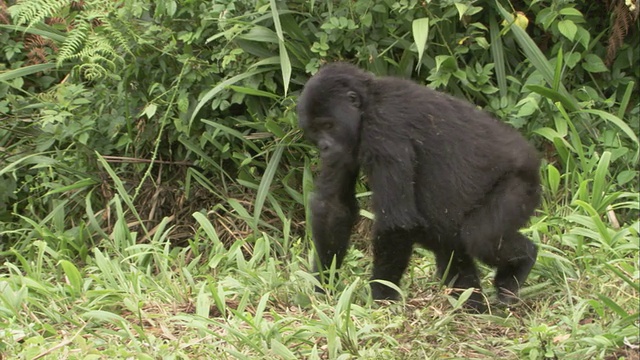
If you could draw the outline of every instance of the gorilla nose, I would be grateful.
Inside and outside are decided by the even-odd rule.
[[[331,142],[326,140],[327,139],[322,139],[324,140],[320,140],[317,145],[318,149],[322,152],[329,150]]]

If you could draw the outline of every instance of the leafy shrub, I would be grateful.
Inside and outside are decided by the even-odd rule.
[[[508,9],[493,1],[354,1],[297,3],[230,1],[211,3],[186,2],[179,7],[174,0],[158,1],[151,5],[139,0],[79,2],[42,2],[19,1],[8,9],[14,23],[3,27],[24,32],[4,32],[3,53],[14,69],[3,74],[4,114],[15,120],[2,129],[5,149],[3,181],[11,191],[1,196],[4,217],[28,203],[26,173],[33,177],[46,170],[53,177],[42,196],[45,203],[64,195],[65,186],[80,183],[90,198],[106,207],[113,191],[96,191],[95,186],[108,187],[107,175],[95,157],[99,154],[119,163],[113,170],[133,192],[133,201],[153,183],[163,169],[179,176],[164,179],[186,190],[186,198],[193,197],[196,188],[211,192],[210,205],[233,198],[257,199],[243,193],[258,191],[257,208],[248,203],[244,211],[254,211],[254,226],[263,221],[262,204],[268,203],[267,209],[292,209],[285,218],[299,213],[309,187],[302,188],[306,148],[296,129],[293,102],[306,77],[315,72],[322,63],[340,59],[352,61],[379,74],[404,75],[475,102],[529,134],[546,152],[547,163],[565,179],[566,190],[580,188],[606,150],[611,153],[609,173],[615,179],[611,191],[637,185],[638,130],[636,94],[639,74],[631,59],[639,57],[638,37],[626,37],[627,44],[619,45],[609,68],[605,63],[608,49],[604,38],[591,33],[587,24],[601,20],[605,4],[577,1],[521,1],[516,9]],[[39,66],[57,64],[57,69],[23,66],[33,59],[24,40],[37,35],[48,54]],[[35,153],[50,160],[32,169],[20,159]],[[170,206],[151,217],[155,222],[176,212]],[[239,216],[238,209],[223,205],[223,212]],[[63,167],[75,169],[70,178],[59,173]],[[11,136],[19,132],[27,133],[27,138]],[[582,177],[569,175],[576,171],[586,174]],[[201,204],[187,209],[204,210]]]

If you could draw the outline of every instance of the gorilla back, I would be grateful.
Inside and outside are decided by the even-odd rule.
[[[536,260],[537,250],[534,244],[519,232],[533,213],[540,201],[539,157],[535,149],[515,130],[466,102],[406,80],[389,77],[375,77],[349,64],[335,63],[323,67],[305,86],[298,103],[299,123],[307,138],[318,147],[322,164],[311,206],[312,231],[318,260],[314,270],[321,272],[329,268],[334,258],[339,267],[346,251],[352,227],[357,218],[358,208],[353,189],[361,167],[372,191],[375,219],[373,243],[374,264],[372,279],[382,279],[398,284],[408,264],[413,244],[420,244],[435,253],[438,272],[454,289],[481,288],[473,258],[497,268],[495,283],[500,301],[512,303],[517,299],[517,293]],[[377,282],[371,282],[373,299],[395,299],[398,293]],[[481,292],[474,292],[467,304],[480,312],[486,308]]]

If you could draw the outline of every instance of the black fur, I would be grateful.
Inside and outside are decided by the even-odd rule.
[[[373,192],[373,209],[375,216],[373,245],[374,263],[372,279],[383,279],[398,284],[408,264],[413,244],[420,244],[435,253],[438,271],[454,289],[481,288],[473,258],[497,268],[495,283],[501,301],[515,303],[519,287],[524,282],[536,260],[537,249],[531,241],[519,233],[540,202],[539,157],[534,148],[516,131],[466,102],[406,80],[388,77],[375,77],[349,64],[334,63],[325,66],[306,84],[298,103],[299,123],[307,138],[318,147],[322,166],[311,202],[312,231],[319,264],[314,271],[327,270],[335,256],[337,266],[342,263],[349,241],[350,233],[359,213],[354,187],[361,167]],[[395,299],[398,293],[374,281],[371,285],[373,299]],[[480,292],[475,292],[467,304],[480,311],[484,310],[484,299]]]

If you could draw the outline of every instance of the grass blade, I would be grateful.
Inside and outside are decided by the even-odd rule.
[[[620,103],[620,107],[618,110],[618,115],[617,113],[618,118],[623,119],[630,100],[631,95],[632,95],[635,83],[634,81],[630,81],[628,84],[622,99]]]
[[[506,68],[504,58],[503,45],[498,24],[494,16],[491,16],[490,23],[491,52],[495,66],[494,68],[501,99],[507,96]],[[490,13],[494,14],[493,9]]]
[[[640,147],[640,143],[638,137],[628,124],[624,122],[621,118],[609,113],[602,110],[596,109],[586,109],[581,111],[581,112],[590,114],[598,116],[604,120],[614,124],[616,126],[621,130],[635,143],[637,147]],[[636,154],[636,162],[638,158],[638,151]]]
[[[554,91],[558,91],[560,84],[561,84],[563,59],[563,53],[562,48],[560,48],[556,59],[556,64],[553,81],[552,88]]]
[[[592,197],[591,202],[594,208],[600,213],[605,212],[605,207],[602,206],[602,200],[608,187],[607,184],[607,176],[611,157],[611,153],[609,151],[605,151],[602,155],[596,168],[594,176],[593,183]]]
[[[1,74],[0,75],[0,82],[8,81],[40,72],[43,72],[52,69],[56,67],[56,65],[52,63],[45,63],[43,64],[39,64],[22,67],[14,70],[10,70]]]
[[[96,152],[96,156],[98,161],[107,172],[113,181],[113,183],[118,193],[129,209],[139,223],[140,227],[144,232],[145,236],[149,236],[148,231],[137,210],[133,203],[133,199],[128,193],[121,180],[105,159],[98,153]],[[120,205],[117,202],[116,205]]]
[[[279,50],[280,58],[280,62],[282,73],[284,89],[284,95],[286,96],[291,77],[292,72],[292,68],[287,51],[285,44],[284,37],[280,20],[277,7],[276,0],[270,0],[270,5],[275,28],[278,36]]]
[[[265,170],[265,172],[260,182],[256,197],[254,208],[254,223],[257,225],[266,199],[269,193],[269,189],[279,165],[281,157],[283,152],[284,146],[277,146],[275,152],[274,150],[273,156],[270,160]]]

